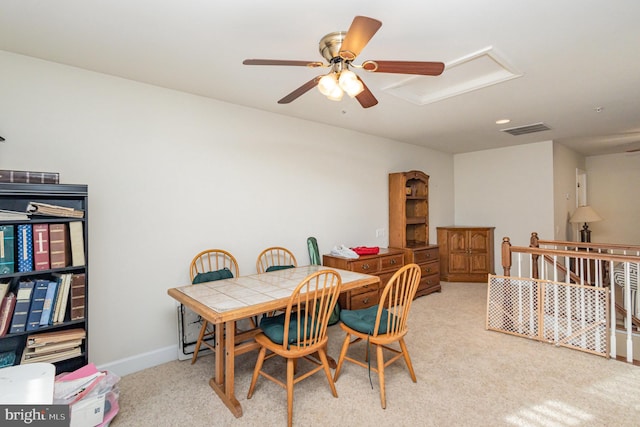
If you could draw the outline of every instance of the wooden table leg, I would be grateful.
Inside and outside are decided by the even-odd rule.
[[[235,321],[230,321],[223,324],[216,324],[216,357],[215,376],[208,383],[237,419],[242,416],[242,408],[234,393],[235,332]]]
[[[224,324],[220,323],[215,324],[215,341],[214,348],[215,346],[214,364],[215,362],[214,371],[214,375],[212,379],[215,383],[221,386],[224,384]]]

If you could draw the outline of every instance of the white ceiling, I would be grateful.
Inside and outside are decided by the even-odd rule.
[[[510,0],[384,1],[326,0],[319,2],[296,0],[230,0],[108,0],[1,0],[0,5],[0,50],[4,50],[281,114],[324,123],[452,153],[460,153],[553,139],[586,155],[613,153],[640,147],[640,1],[636,0]],[[277,100],[325,70],[302,67],[242,66],[245,58],[256,58],[322,61],[317,44],[326,33],[347,30],[356,14],[380,19],[384,24],[356,60],[404,60],[444,62],[447,66],[441,78],[453,75],[451,65],[472,53],[490,48],[523,76],[419,106],[383,89],[401,83],[410,76],[358,72],[380,104],[364,110],[355,99],[345,98],[339,102],[330,101],[313,89],[288,105],[277,104]],[[552,130],[520,136],[506,134],[499,129],[533,124],[543,122]],[[439,78],[420,76],[426,88]],[[495,125],[496,119],[511,118],[509,125]]]

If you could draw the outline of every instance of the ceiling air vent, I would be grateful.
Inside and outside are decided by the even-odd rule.
[[[543,123],[542,122],[523,126],[504,129],[501,129],[502,132],[505,132],[515,136],[526,134],[533,133],[550,130],[550,128]]]

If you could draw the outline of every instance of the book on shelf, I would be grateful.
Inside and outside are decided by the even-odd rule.
[[[19,272],[26,272],[33,271],[33,241],[32,228],[31,224],[21,224],[16,227],[17,241],[17,263]]]
[[[21,364],[24,364],[42,362],[53,363],[76,357],[82,354],[81,347],[76,347],[74,348],[68,349],[57,352],[50,353],[40,354],[35,355],[29,352],[28,352],[26,348],[23,352],[21,360]]]
[[[68,207],[43,203],[31,201],[28,205],[26,211],[31,214],[40,215],[61,217],[84,218],[84,212],[85,211]]]
[[[68,223],[69,229],[71,252],[71,266],[84,266],[85,264],[84,244],[83,223],[80,221],[72,221]]]
[[[48,281],[47,290],[41,318],[40,321],[40,325],[43,326],[52,325],[52,316],[54,312],[55,307],[55,303],[57,295],[57,291],[58,281]]]
[[[27,183],[50,184],[59,184],[59,173],[55,172],[42,172],[30,171],[8,170],[0,170],[0,182],[11,183]]]
[[[33,224],[33,248],[34,270],[38,271],[50,269],[49,246],[49,224]]]
[[[18,287],[15,306],[10,328],[9,333],[17,333],[26,331],[26,326],[34,285],[34,281],[20,281]]]
[[[14,211],[10,210],[0,209],[0,221],[30,220],[28,219],[31,219],[29,215],[23,212]]]
[[[0,282],[0,302],[4,297],[9,291],[10,283],[9,281],[8,281],[6,282]]]
[[[47,362],[52,363],[70,358],[76,357],[82,353],[82,344],[86,336],[85,330],[81,328],[67,330],[48,332],[37,334],[32,334],[27,337],[27,344],[23,351],[20,363]]]
[[[69,265],[70,259],[70,251],[68,231],[67,224],[63,223],[53,223],[49,225],[49,242],[50,266],[52,269],[59,268],[63,268]]]
[[[27,337],[27,348],[34,348],[56,343],[80,339],[84,339],[86,336],[86,331],[82,328],[72,328],[74,329],[69,329],[31,334]]]
[[[37,347],[27,347],[30,353],[37,354],[42,354],[56,352],[77,347],[81,345],[84,339],[80,338],[81,339],[75,339],[53,343],[47,344]]]
[[[12,292],[8,292],[4,297],[0,306],[0,337],[6,335],[9,330],[9,328],[14,310],[16,301],[16,295]]]
[[[27,321],[26,330],[28,331],[35,330],[39,328],[48,287],[48,280],[36,279],[32,294],[32,298]]]
[[[58,286],[59,289],[57,297],[56,307],[55,307],[53,323],[56,324],[64,322],[70,290],[70,283],[71,273],[65,273],[59,275],[60,279]]]
[[[67,354],[73,350],[75,355],[75,349],[81,350],[81,346],[84,338],[80,338],[72,340],[62,341],[54,343],[50,343],[36,347],[26,347],[23,351],[22,360],[27,360],[34,361],[43,359],[53,355],[56,357],[64,353]]]
[[[70,292],[71,302],[70,306],[71,310],[70,316],[71,320],[79,320],[85,318],[85,301],[86,277],[85,273],[76,273],[71,275],[71,290]]]
[[[14,225],[0,225],[0,274],[10,274],[15,272],[14,253]]]
[[[55,301],[53,301],[52,312],[51,314],[50,325],[57,323],[57,319],[59,315],[60,308],[62,299],[62,294],[64,289],[64,285],[65,275],[63,274],[54,274],[55,279],[57,284],[56,289],[56,294]]]

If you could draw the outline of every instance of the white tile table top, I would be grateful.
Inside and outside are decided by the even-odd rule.
[[[176,289],[218,313],[221,313],[289,297],[297,286],[309,275],[318,271],[328,269],[340,273],[343,285],[364,279],[371,278],[371,276],[359,273],[316,265],[310,265],[265,273],[191,285],[180,287]]]

